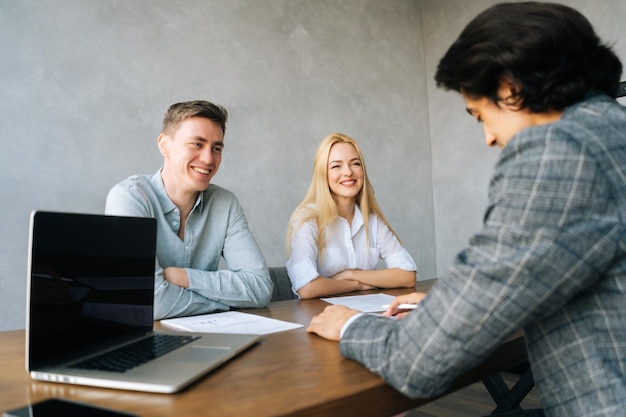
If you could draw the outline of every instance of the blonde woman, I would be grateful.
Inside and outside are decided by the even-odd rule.
[[[352,138],[340,133],[334,133],[325,138],[319,146],[314,162],[313,175],[310,186],[303,200],[295,210],[290,219],[287,236],[288,249],[290,256],[286,265],[293,291],[301,298],[312,298],[375,288],[415,287],[416,278],[416,266],[411,256],[401,245],[397,235],[389,225],[376,202],[373,189],[367,178],[365,163],[358,145]],[[384,260],[387,269],[376,269],[380,259]]]

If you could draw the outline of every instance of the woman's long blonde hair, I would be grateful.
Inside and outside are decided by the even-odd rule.
[[[338,143],[348,143],[354,147],[360,160],[363,171],[363,185],[356,197],[356,203],[362,212],[368,247],[370,242],[369,229],[369,214],[376,214],[387,226],[392,233],[399,239],[396,233],[388,223],[379,207],[374,195],[374,191],[368,179],[365,162],[359,146],[353,138],[341,133],[333,133],[325,138],[321,143],[317,151],[314,161],[312,179],[308,190],[304,198],[293,212],[289,221],[287,236],[287,251],[291,254],[291,243],[295,234],[303,224],[313,219],[316,224],[318,233],[317,238],[318,256],[320,256],[326,244],[325,237],[325,231],[327,227],[337,221],[338,215],[337,206],[329,187],[328,178],[328,159],[332,146]]]

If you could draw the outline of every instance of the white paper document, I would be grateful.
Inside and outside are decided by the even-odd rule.
[[[382,306],[390,303],[395,297],[384,293],[379,293],[377,294],[373,294],[337,297],[325,298],[320,299],[331,304],[343,305],[352,309],[364,312],[381,312],[387,310]]]
[[[225,333],[248,334],[261,335],[279,332],[303,327],[303,325],[236,311],[229,311],[227,312],[215,313],[186,317],[161,320],[161,324],[176,330],[204,333]]]

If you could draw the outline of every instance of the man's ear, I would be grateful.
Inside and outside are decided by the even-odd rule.
[[[167,157],[169,154],[169,136],[164,133],[161,133],[157,139],[158,143],[158,147],[160,152],[162,156]]]
[[[498,96],[501,102],[508,106],[514,107],[518,107],[521,100],[520,92],[521,88],[512,78],[506,75],[502,75],[499,80]]]

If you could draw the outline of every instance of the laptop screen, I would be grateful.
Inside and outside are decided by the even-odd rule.
[[[90,353],[128,338],[138,337],[152,330],[153,318],[153,299],[156,241],[156,219],[68,213],[34,212],[31,219],[30,256],[29,262],[28,349],[29,370],[79,357],[85,352]]]

